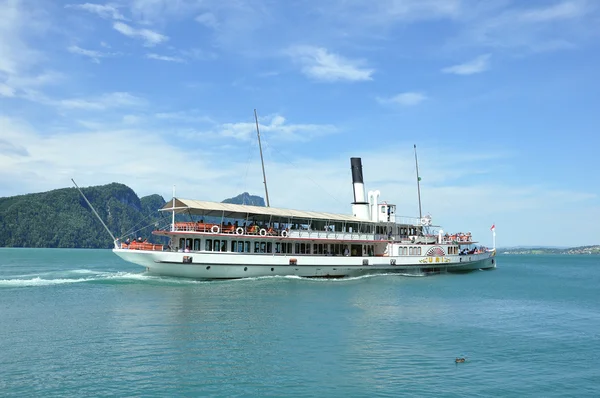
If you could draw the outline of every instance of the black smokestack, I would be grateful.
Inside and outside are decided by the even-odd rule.
[[[354,201],[353,204],[368,204],[365,200],[365,194],[364,189],[362,167],[361,158],[351,158],[351,165],[353,184]]]
[[[357,158],[353,157],[351,160],[352,180],[353,184],[355,183],[359,183],[363,184],[363,178],[362,167],[361,158]]]

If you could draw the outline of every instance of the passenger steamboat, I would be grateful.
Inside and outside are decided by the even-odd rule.
[[[164,246],[143,242],[121,242],[115,238],[114,253],[126,261],[145,267],[149,274],[204,279],[225,279],[272,276],[287,276],[337,278],[359,276],[369,274],[395,274],[424,275],[447,272],[461,272],[496,268],[495,247],[490,250],[477,244],[469,233],[445,233],[440,227],[433,224],[431,217],[399,217],[395,205],[380,201],[380,192],[376,190],[365,193],[361,158],[351,158],[352,179],[354,198],[351,215],[193,200],[174,197],[159,210],[171,213],[171,223],[166,228],[154,230],[152,234],[169,238],[169,244]],[[190,217],[190,221],[176,221],[176,214],[184,214]]]

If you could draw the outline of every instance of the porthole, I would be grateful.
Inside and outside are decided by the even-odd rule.
[[[246,267],[244,267],[244,271],[247,271],[248,268]]]
[[[274,268],[271,268],[271,271],[274,271]]]
[[[207,266],[206,269],[209,270],[210,270],[211,266]]]

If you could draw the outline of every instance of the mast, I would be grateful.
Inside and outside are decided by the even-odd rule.
[[[93,212],[104,227],[109,234],[113,240],[114,245],[116,249],[119,249],[118,245],[117,240],[109,229],[96,211],[95,209],[73,179],[71,179],[73,183],[80,193]]]
[[[268,191],[264,164],[262,149],[261,145],[259,127],[256,108],[254,111],[256,125],[258,140],[259,149],[260,153],[262,169],[264,183],[265,187],[266,201],[266,207],[270,207]]]
[[[175,185],[173,185],[173,190],[172,209],[172,217],[171,232],[174,232],[175,230]]]
[[[420,193],[420,181],[417,156],[416,147],[416,143],[414,146],[415,159],[416,167],[417,184],[418,192],[419,213],[419,218],[421,222],[422,216],[421,200]]]

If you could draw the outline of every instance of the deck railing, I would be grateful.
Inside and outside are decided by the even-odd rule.
[[[404,235],[393,235],[359,232],[337,231],[327,230],[323,231],[319,230],[305,229],[278,229],[256,225],[244,226],[224,224],[193,222],[176,222],[174,225],[174,231],[179,232],[194,232],[248,236],[274,237],[276,236],[306,239],[330,239],[350,241],[353,240],[377,240],[387,240],[410,243],[412,236]],[[461,245],[473,243],[471,235],[459,233],[442,237],[442,243],[447,244],[461,244]],[[436,235],[431,235],[430,238],[435,238],[435,243],[439,243]],[[423,242],[415,242],[416,245]]]

